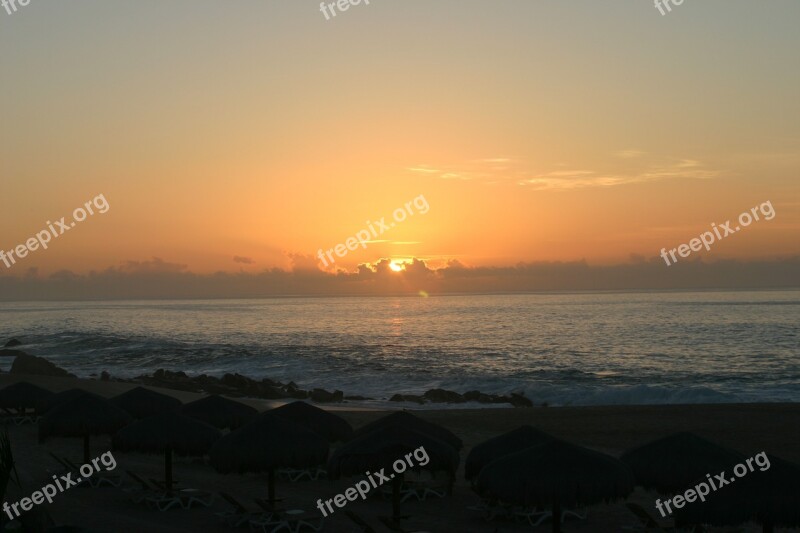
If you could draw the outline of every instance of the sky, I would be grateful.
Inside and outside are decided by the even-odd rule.
[[[662,16],[651,2],[552,0],[371,0],[326,20],[318,2],[303,0],[126,2],[111,0],[33,0],[10,15],[0,7],[0,170],[4,207],[0,212],[0,249],[7,252],[102,195],[107,206],[10,266],[0,263],[0,287],[16,298],[40,296],[71,278],[98,297],[136,296],[142,275],[191,279],[182,295],[261,292],[266,284],[285,292],[271,276],[291,275],[294,293],[342,293],[341,280],[373,275],[385,290],[471,292],[583,287],[581,267],[604,273],[642,267],[641,287],[668,287],[763,286],[755,277],[774,276],[780,286],[797,285],[800,250],[800,74],[798,66],[800,4],[795,0],[689,0]],[[768,201],[775,217],[757,222],[668,266],[660,255]],[[737,264],[753,275],[718,282],[683,267],[698,260],[713,272]],[[529,269],[576,265],[569,282],[537,277]],[[389,228],[348,249],[345,243],[383,218]],[[436,283],[412,277],[440,270]],[[407,210],[405,220],[394,221],[396,209]],[[619,287],[610,279],[596,288]]]

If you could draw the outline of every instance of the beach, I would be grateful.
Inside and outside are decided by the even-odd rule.
[[[677,431],[689,431],[749,455],[765,450],[790,461],[800,462],[800,407],[796,404],[769,404],[742,404],[643,406],[603,406],[425,410],[414,413],[452,431],[465,442],[456,483],[452,497],[403,502],[403,512],[412,517],[403,523],[406,529],[446,533],[532,531],[514,522],[484,522],[480,514],[466,510],[480,502],[463,477],[464,458],[475,444],[527,423],[568,441],[618,457],[626,449]],[[59,524],[81,525],[101,531],[130,532],[232,531],[214,515],[227,509],[227,504],[218,500],[210,509],[198,508],[161,512],[130,502],[129,495],[119,489],[78,487],[57,496],[47,510]],[[10,486],[6,501],[15,501],[46,484],[58,466],[47,452],[72,458],[78,464],[82,447],[79,439],[53,439],[39,445],[36,424],[8,425],[15,461],[25,490]],[[223,475],[196,460],[175,458],[175,476],[182,486],[230,493],[243,503],[264,497],[266,490],[265,475]],[[318,517],[317,500],[330,498],[356,483],[357,477],[334,481],[326,480],[294,482],[278,481],[278,493],[287,509],[304,509],[309,516]],[[135,384],[82,379],[3,374],[0,378],[0,387],[24,380],[55,392],[77,387],[108,397],[127,391]],[[640,522],[620,503],[590,507],[587,520],[565,522],[564,531],[621,531]],[[114,452],[118,474],[130,469],[142,477],[163,477],[163,456]],[[350,502],[345,510],[356,512],[378,532],[389,531],[378,519],[389,513],[389,503],[381,499]],[[330,408],[357,428],[386,414],[384,410],[344,405]],[[324,521],[324,532],[359,531],[340,508]],[[638,488],[631,498],[656,518],[655,495]],[[108,436],[92,439],[92,457],[112,449]],[[287,402],[236,398],[262,411]],[[195,393],[163,389],[154,389],[186,402],[202,397]],[[760,531],[760,527],[753,524],[743,528],[714,528],[709,531]],[[549,531],[547,522],[534,530]]]

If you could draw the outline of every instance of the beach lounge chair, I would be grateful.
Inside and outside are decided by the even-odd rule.
[[[423,501],[430,496],[434,496],[442,498],[446,496],[446,491],[432,487],[420,485],[404,484],[400,490],[400,499],[401,503],[411,499],[414,499],[418,501]],[[391,486],[381,487],[381,494],[384,498],[391,499],[392,497],[392,490]]]
[[[316,480],[327,477],[327,471],[323,468],[318,466],[313,468],[303,469],[285,468],[276,470],[280,479],[296,482],[305,479],[312,480]]]
[[[534,527],[538,526],[547,519],[552,517],[552,512],[541,510],[535,507],[531,508],[523,508],[517,507],[512,510],[512,515],[515,520],[519,522],[524,522]]]
[[[156,507],[159,511],[164,511],[180,504],[180,499],[174,495],[167,496],[163,489],[142,478],[130,470],[125,470],[126,474],[136,482],[136,486],[132,488],[123,489],[130,494],[131,498],[134,503],[144,503],[148,505]]]
[[[86,479],[91,487],[95,488],[103,486],[111,486],[117,488],[121,486],[122,482],[122,476],[118,474],[111,474],[107,472],[96,472]],[[69,471],[77,473],[79,472],[79,467],[70,460],[66,458],[62,458],[61,463]],[[59,460],[54,454],[50,455]]]
[[[536,508],[527,508],[515,507],[513,511],[514,518],[519,522],[527,523],[534,527],[539,525],[549,518],[552,519],[552,512],[549,510],[543,510]],[[566,518],[570,516],[580,520],[585,520],[588,515],[588,510],[584,509],[566,509],[561,512],[560,520],[563,524]]]
[[[34,412],[29,412],[25,409],[19,410],[12,410],[6,408],[2,409],[3,414],[0,418],[0,422],[6,424],[12,422],[16,425],[20,425],[24,424],[37,422],[40,417]]]
[[[491,501],[487,499],[482,499],[481,504],[474,506],[468,506],[467,510],[481,513],[486,521],[493,521],[497,519],[509,519],[514,517],[514,508],[512,505],[503,503],[498,501]]]
[[[219,492],[220,497],[224,500],[231,506],[232,510],[215,513],[220,519],[226,522],[229,527],[240,527],[248,523],[252,520],[265,518],[265,511],[259,510],[250,510],[228,493],[224,492]]]
[[[144,496],[143,501],[148,505],[155,508],[160,511],[166,511],[174,507],[178,506],[184,509],[189,509],[196,505],[206,507],[210,507],[213,503],[215,499],[215,494],[208,492],[195,489],[180,489],[168,493],[161,491],[158,492],[154,491]]]
[[[407,474],[400,491],[401,503],[411,499],[415,499],[419,501],[423,501],[430,497],[444,498],[450,491],[450,482],[449,478],[438,478],[433,476],[427,472],[422,473],[413,473]],[[386,498],[392,498],[392,487],[388,485],[381,486],[381,494]]]
[[[275,533],[286,530],[290,533],[298,533],[304,528],[308,528],[319,532],[323,526],[323,517],[315,518],[305,518],[306,511],[300,509],[284,510],[274,510],[268,507],[264,507],[266,512],[264,517],[250,520],[250,528],[254,531],[261,531],[264,533]],[[263,500],[255,500],[260,506]]]
[[[135,503],[144,503],[162,512],[177,506],[188,509],[196,505],[210,507],[215,500],[216,495],[210,492],[187,488],[177,489],[167,492],[164,487],[142,478],[130,470],[126,470],[127,474],[136,482],[138,486],[128,491]]]
[[[626,502],[626,506],[640,521],[642,525],[636,526],[631,526],[624,529],[629,531],[667,531],[661,527],[655,519],[643,508],[638,504],[631,502]]]
[[[181,506],[185,509],[189,509],[194,506],[211,507],[216,499],[216,493],[192,488],[185,488],[172,492],[175,494],[181,499]]]

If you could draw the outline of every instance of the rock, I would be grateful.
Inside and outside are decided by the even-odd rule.
[[[371,398],[370,398],[358,395],[355,395],[351,396],[345,396],[344,398],[345,400],[358,401],[367,401],[373,399]]]
[[[432,389],[423,394],[423,396],[426,400],[437,403],[464,403],[465,400],[463,396],[453,391],[449,391],[442,389]]]
[[[334,402],[341,402],[343,399],[343,392],[338,390],[332,393],[324,390],[324,389],[315,388],[311,393],[310,398],[314,401],[323,403]]]
[[[390,398],[390,401],[401,402],[411,402],[420,404],[424,404],[426,400],[422,397],[417,395],[406,395],[396,394]]]
[[[27,374],[51,376],[66,377],[76,377],[58,366],[43,358],[35,356],[23,354],[16,357],[12,364],[10,374]]]
[[[228,374],[224,375],[221,381],[223,385],[237,389],[252,389],[254,386],[257,392],[258,383],[251,379],[237,373],[233,374]]]
[[[263,378],[261,382],[262,384],[270,386],[279,388],[283,385],[280,382],[276,382],[268,378]]]
[[[512,393],[510,397],[507,397],[507,402],[511,404],[515,407],[533,407],[533,402],[522,395],[516,393]]]
[[[285,389],[287,397],[298,399],[305,399],[309,397],[309,393],[298,388],[294,382],[290,382],[290,383],[286,385]]]
[[[282,390],[278,388],[268,384],[262,383],[259,388],[259,393],[257,397],[264,399],[278,399],[287,398],[286,393]]]
[[[153,374],[153,378],[161,380],[178,381],[186,381],[190,378],[182,371],[174,372],[167,370],[163,369],[159,369]]]
[[[482,403],[505,403],[506,399],[493,395],[489,395],[476,390],[466,392],[463,396],[466,401],[470,401]]]
[[[4,349],[0,349],[0,356],[9,357],[16,357],[22,355],[30,355],[22,351],[13,349],[8,349],[2,348]]]
[[[15,338],[11,338],[5,345],[6,348],[10,348],[22,345],[22,342]]]
[[[463,398],[467,401],[480,401],[478,400],[481,394],[479,391],[475,390],[473,391],[468,391],[464,393]]]

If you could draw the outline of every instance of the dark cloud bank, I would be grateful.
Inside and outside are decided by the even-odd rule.
[[[142,262],[131,261],[123,265],[84,275],[63,271],[42,278],[33,269],[20,276],[0,276],[0,301],[46,300],[245,298],[280,296],[412,295],[424,291],[431,295],[469,293],[505,293],[547,291],[720,289],[772,289],[800,287],[800,256],[777,260],[749,262],[730,260],[707,263],[699,260],[683,262],[667,267],[661,259],[646,260],[635,256],[630,263],[610,266],[591,266],[584,261],[523,263],[509,267],[467,267],[456,261],[436,270],[428,268],[423,261],[417,260],[401,273],[390,271],[388,260],[383,260],[371,268],[363,264],[356,272],[325,273],[317,270],[312,258],[293,256],[293,270],[270,269],[257,273],[229,272],[201,275],[190,272],[185,265],[168,263],[158,258]]]

